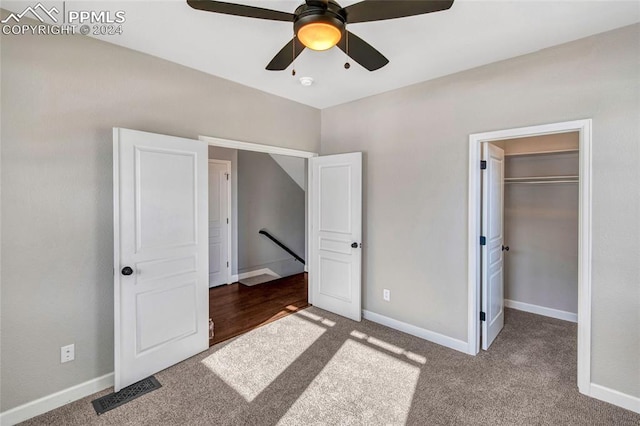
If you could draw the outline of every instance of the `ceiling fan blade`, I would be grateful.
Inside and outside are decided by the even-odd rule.
[[[430,13],[450,9],[454,0],[367,0],[353,4],[344,8],[347,18],[348,24],[384,20],[412,16]]]
[[[389,63],[389,60],[369,44],[351,32],[347,31],[338,44],[338,47],[350,57],[369,71],[374,71],[384,66]]]
[[[284,46],[274,57],[271,61],[266,67],[267,70],[274,71],[280,71],[284,70],[292,63],[294,59],[298,57],[301,52],[306,48],[295,36],[291,41]],[[294,54],[294,43],[295,45],[295,57]]]
[[[295,15],[285,12],[231,3],[217,1],[203,0],[187,0],[188,5],[194,9],[218,13],[238,16],[278,21],[293,22]]]

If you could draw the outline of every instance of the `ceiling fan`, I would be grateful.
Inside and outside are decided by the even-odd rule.
[[[266,69],[276,71],[285,70],[306,47],[315,50],[326,50],[336,45],[351,58],[369,71],[374,71],[386,65],[390,61],[369,44],[346,29],[348,24],[377,21],[425,14],[450,9],[454,0],[366,0],[343,8],[335,0],[307,0],[292,13],[219,1],[201,0],[187,0],[188,5],[195,9],[224,14],[270,20],[292,22],[295,36],[280,50],[266,67]],[[347,62],[345,68],[350,67]]]

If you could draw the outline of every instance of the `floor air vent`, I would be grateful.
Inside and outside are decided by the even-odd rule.
[[[91,402],[95,410],[98,415],[102,414],[108,411],[125,404],[143,395],[159,388],[162,386],[154,376],[149,377],[122,389],[119,392],[106,395]]]

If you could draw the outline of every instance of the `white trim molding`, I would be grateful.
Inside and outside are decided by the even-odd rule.
[[[579,226],[578,259],[578,369],[577,374],[579,391],[588,396],[591,383],[591,231],[591,189],[592,163],[591,156],[592,134],[592,119],[579,120],[473,134],[469,136],[468,233],[468,345],[467,352],[474,355],[479,352],[480,342],[480,251],[479,238],[481,233],[480,224],[480,156],[480,152],[482,143],[508,139],[572,132],[579,132]]]
[[[442,334],[425,329],[385,316],[370,311],[364,310],[362,312],[363,318],[368,320],[388,327],[423,339],[467,354],[467,342],[462,341]]]
[[[105,375],[68,388],[0,413],[0,424],[4,426],[14,425],[80,399],[113,386],[114,384],[114,373],[110,373]]]
[[[544,316],[576,323],[578,322],[577,313],[574,313],[555,309],[507,299],[504,299],[504,306],[510,308]]]
[[[640,414],[640,398],[629,395],[591,382],[589,396],[626,409]]]

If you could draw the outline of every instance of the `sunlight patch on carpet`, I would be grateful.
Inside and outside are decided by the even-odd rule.
[[[415,362],[422,364],[426,364],[426,359],[425,357],[406,350],[402,348],[374,337],[368,335],[359,331],[355,330],[350,333],[351,336],[359,339],[364,340],[371,344],[379,347],[398,355],[404,355],[409,359]]]
[[[404,424],[407,419],[420,372],[418,367],[380,350],[353,340],[347,340],[299,398],[279,421],[278,425],[291,425],[310,424],[322,419],[322,424]]]
[[[323,327],[292,315],[263,327],[258,328],[237,338],[201,361],[210,370],[218,376],[228,385],[242,396],[246,401],[251,402],[263,391],[327,330]]]
[[[323,317],[304,310],[300,310],[302,311],[297,312],[297,314],[305,317],[314,321],[320,322],[324,325],[332,327],[336,324],[335,322]]]

